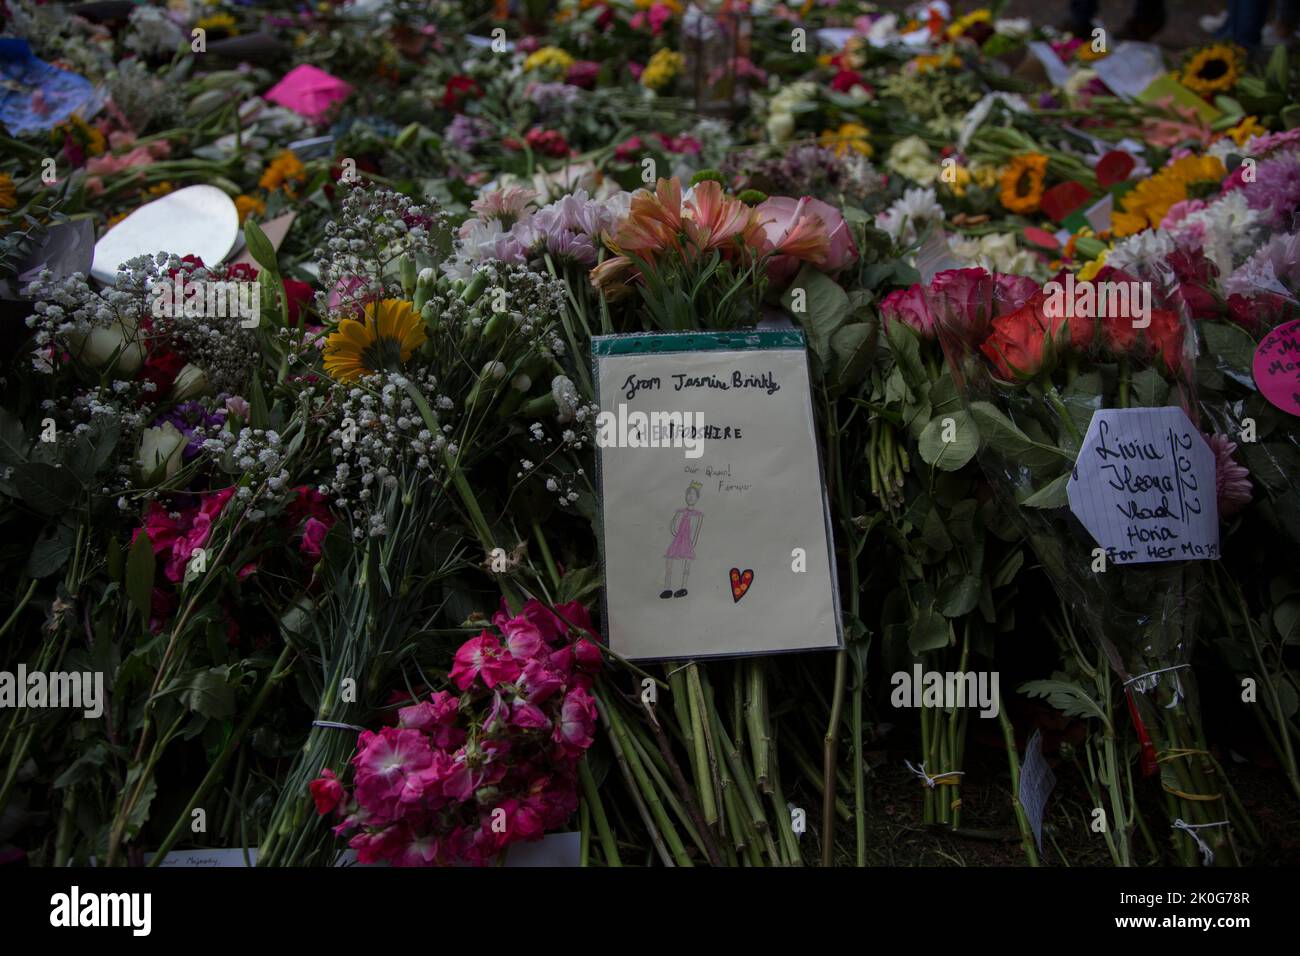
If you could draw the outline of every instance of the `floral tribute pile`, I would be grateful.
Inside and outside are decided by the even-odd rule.
[[[1182,52],[1063,32],[971,3],[735,0],[348,0],[324,5],[189,1],[83,5],[4,0],[0,157],[0,567],[0,863],[143,865],[195,848],[254,848],[259,866],[507,864],[521,845],[576,831],[581,865],[771,866],[942,863],[971,831],[1013,833],[1011,849],[970,850],[979,863],[1235,866],[1296,860],[1289,820],[1300,800],[1300,404],[1294,385],[1300,314],[1300,63],[1286,51],[1211,42]],[[605,645],[592,338],[606,334],[750,329],[766,320],[796,322],[805,334],[846,641],[837,652],[630,664]],[[1095,542],[1069,506],[1069,483],[1097,413],[1172,407],[1185,414],[1215,460],[1218,558],[1096,568]],[[986,708],[897,704],[895,678],[915,673],[994,678]],[[1058,780],[1040,829],[1020,801],[1021,768],[1041,753]]]

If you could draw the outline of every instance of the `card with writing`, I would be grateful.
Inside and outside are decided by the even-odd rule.
[[[763,330],[720,333],[673,333],[596,337],[593,348],[600,413],[597,424],[607,627],[612,650],[633,660],[697,658],[839,647],[841,632],[829,516],[818,455],[805,342],[799,330]]]
[[[1069,506],[1107,554],[1108,561],[1120,564],[1219,558],[1219,546],[1214,453],[1180,407],[1148,407],[1095,411],[1067,487]]]

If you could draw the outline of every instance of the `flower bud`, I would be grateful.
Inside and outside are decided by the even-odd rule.
[[[191,363],[184,366],[176,376],[171,394],[171,398],[177,401],[182,401],[194,398],[207,392],[209,387],[209,380],[204,370]]]
[[[135,463],[141,480],[146,486],[152,486],[171,479],[181,467],[183,451],[189,440],[169,421],[160,426],[146,429],[142,432]]]

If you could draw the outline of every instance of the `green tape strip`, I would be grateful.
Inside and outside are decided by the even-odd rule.
[[[722,332],[660,333],[643,333],[624,335],[597,336],[592,338],[592,351],[594,356],[606,356],[697,351],[750,350],[805,348],[805,337],[801,329],[749,329]]]

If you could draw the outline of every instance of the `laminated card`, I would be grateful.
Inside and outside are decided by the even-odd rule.
[[[597,425],[607,626],[612,651],[634,660],[709,657],[838,647],[842,639],[827,505],[816,440],[804,335],[798,330],[762,330],[725,333],[676,333],[596,337],[593,346],[600,414]]]

